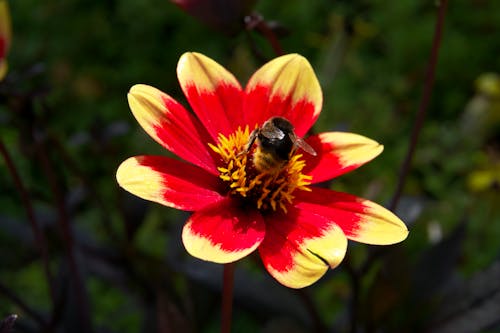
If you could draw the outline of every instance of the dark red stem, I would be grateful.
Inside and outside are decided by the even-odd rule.
[[[313,328],[314,332],[319,333],[327,332],[327,328],[324,323],[314,302],[311,296],[306,289],[299,289],[295,291],[300,298],[308,313],[313,322]]]
[[[404,160],[400,168],[398,182],[392,199],[389,206],[389,209],[394,210],[397,206],[401,197],[402,191],[407,178],[413,157],[424,122],[432,92],[435,79],[435,74],[442,37],[444,22],[448,1],[446,0],[438,0],[438,15],[435,27],[432,47],[426,73],[422,96],[419,107],[413,127],[407,152]]]
[[[89,307],[89,303],[83,278],[76,260],[75,254],[74,239],[64,198],[59,186],[56,174],[47,154],[47,150],[44,142],[40,140],[37,141],[35,135],[33,135],[38,157],[54,198],[54,202],[58,212],[58,222],[65,247],[67,260],[75,294],[77,299],[76,302],[80,324],[83,328],[83,331],[91,333],[92,329],[91,319]]]
[[[40,228],[36,218],[29,194],[25,187],[12,159],[6,147],[0,137],[0,153],[5,161],[8,170],[11,176],[15,186],[21,198],[23,204],[34,235],[35,242],[42,259],[43,268],[47,279],[48,288],[53,306],[55,303],[55,294],[53,284],[53,279],[49,265],[49,257],[45,238]]]
[[[222,302],[221,332],[222,333],[230,333],[231,331],[232,310],[233,306],[233,293],[234,277],[235,263],[227,263],[229,264],[224,264],[223,277]]]
[[[436,21],[431,52],[429,57],[421,100],[414,124],[407,152],[400,169],[397,185],[392,199],[389,205],[389,210],[395,210],[399,202],[402,192],[411,164],[415,150],[425,118],[431,95],[434,82],[439,50],[441,45],[444,23],[448,1],[446,0],[439,0],[438,5],[437,19]],[[387,252],[382,249],[375,249],[366,259],[358,270],[350,272],[351,278],[355,292],[352,297],[351,316],[351,332],[358,332],[358,327],[357,313],[359,306],[359,277],[364,276],[375,262],[377,258]]]
[[[256,13],[252,13],[245,18],[247,30],[256,30],[260,32],[269,42],[276,56],[284,55],[283,49],[279,40],[275,33],[269,26],[263,18],[262,16]]]

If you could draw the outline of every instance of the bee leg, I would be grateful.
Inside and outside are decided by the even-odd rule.
[[[249,152],[252,146],[257,138],[259,133],[259,129],[258,128],[254,130],[250,133],[249,140],[244,150],[238,153],[237,156],[240,156]]]

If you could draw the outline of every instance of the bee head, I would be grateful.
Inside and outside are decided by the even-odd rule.
[[[258,137],[260,146],[266,151],[275,155],[282,160],[288,160],[290,153],[294,147],[294,143],[290,136],[293,132],[293,126],[289,121],[281,117],[273,117],[264,123],[261,129],[260,129]]]

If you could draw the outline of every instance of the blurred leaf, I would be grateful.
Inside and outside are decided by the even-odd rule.
[[[477,273],[469,279],[464,281],[457,281],[448,287],[447,291],[433,315],[430,323],[425,331],[436,333],[458,333],[481,332],[488,329],[495,329],[497,332],[500,328],[500,262],[496,261],[484,270]]]

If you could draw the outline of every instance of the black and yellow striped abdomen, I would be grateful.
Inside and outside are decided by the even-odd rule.
[[[280,158],[275,152],[264,151],[261,146],[257,146],[253,154],[253,164],[256,169],[260,172],[266,173],[270,173],[270,174],[279,172],[283,167],[288,160]]]

